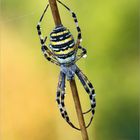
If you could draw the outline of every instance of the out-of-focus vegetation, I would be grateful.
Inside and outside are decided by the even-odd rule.
[[[87,48],[88,54],[87,58],[78,62],[78,65],[89,78],[95,86],[97,103],[96,114],[93,122],[89,130],[88,128],[90,140],[138,140],[138,84],[139,80],[138,73],[138,0],[104,0],[94,0],[86,1],[80,0],[64,1],[72,10],[76,12],[79,20],[79,24],[82,30],[83,38],[83,46]],[[59,71],[58,67],[45,61],[40,49],[40,45],[36,30],[36,25],[46,5],[47,1],[43,0],[32,1],[6,0],[1,2],[1,18],[0,16],[1,34],[0,38],[1,58],[0,69],[1,73],[0,77],[1,83],[1,93],[0,97],[1,101],[1,105],[0,116],[1,120],[0,124],[1,132],[1,140],[80,140],[81,138],[80,133],[70,128],[60,116],[55,100],[55,96]],[[67,27],[71,30],[74,36],[76,36],[76,32],[73,20],[68,12],[60,4],[59,7],[63,23]],[[66,104],[72,119],[77,123],[74,107],[69,87],[67,83],[67,93]],[[50,8],[43,23],[44,36],[45,35],[49,34],[54,26],[50,10]],[[78,88],[84,111],[89,106],[87,97],[85,100],[86,94],[80,83],[77,81]],[[88,121],[88,116],[85,120]]]

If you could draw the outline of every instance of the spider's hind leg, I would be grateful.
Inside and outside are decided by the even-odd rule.
[[[62,116],[66,121],[69,125],[75,129],[80,130],[80,129],[74,126],[72,122],[71,122],[65,107],[64,98],[65,100],[65,83],[66,75],[62,72],[60,72],[59,83],[58,84],[57,91],[57,95],[56,100],[58,104],[59,109]]]
[[[63,118],[67,120],[66,121],[70,120],[66,117],[67,114],[65,110],[64,97],[65,99],[65,77],[66,77],[64,73],[62,72],[60,72],[59,80],[57,90],[56,102],[57,101],[60,112]]]
[[[57,90],[56,99],[59,109],[61,113],[61,115],[63,111],[61,103],[61,98],[60,100],[61,96],[61,91],[62,93],[61,89],[62,77],[62,73],[60,72],[58,85]]]
[[[69,122],[69,118],[65,108],[64,97],[65,99],[65,81],[66,75],[62,72],[60,72],[59,80],[57,89],[57,93],[56,100],[58,104],[59,109],[62,116],[67,122]]]
[[[77,75],[82,84],[86,91],[89,95],[91,105],[91,109],[90,109],[86,112],[82,114],[86,114],[90,112],[92,113],[92,115],[90,121],[87,127],[90,125],[94,115],[95,111],[96,104],[95,97],[96,93],[95,95],[95,91],[91,83],[87,78],[77,66],[76,76]]]

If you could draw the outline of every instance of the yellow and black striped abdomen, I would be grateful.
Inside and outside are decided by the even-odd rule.
[[[61,63],[69,63],[69,62],[74,60],[75,58],[76,49],[75,48],[75,43],[73,37],[68,29],[61,25],[61,26],[56,27],[51,33],[50,36],[50,47],[56,56],[56,57],[59,61]]]

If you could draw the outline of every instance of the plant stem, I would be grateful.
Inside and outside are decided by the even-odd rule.
[[[85,124],[84,119],[82,112],[81,106],[79,98],[77,89],[75,81],[75,79],[71,79],[73,80],[70,80],[70,85],[74,101],[76,110],[79,123],[79,125],[80,127],[83,140],[89,140],[88,135]],[[51,9],[54,21],[56,26],[62,25],[60,16],[57,5],[56,0],[49,0],[49,2]]]
[[[56,0],[49,0],[49,2],[51,9],[54,21],[56,26],[58,26],[62,24],[61,21],[60,15],[58,9],[57,5]]]
[[[70,86],[71,88],[74,101],[76,110],[79,123],[79,125],[80,127],[83,140],[89,140],[87,131],[85,125],[83,114],[82,115],[82,110],[79,97],[76,84],[75,81],[75,79],[71,79],[73,80],[70,80]]]

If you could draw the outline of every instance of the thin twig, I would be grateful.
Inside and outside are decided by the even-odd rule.
[[[70,80],[70,86],[71,88],[74,101],[76,110],[79,123],[79,125],[80,127],[83,140],[89,140],[87,131],[85,125],[84,118],[82,112],[81,106],[78,93],[76,84],[74,79],[72,80]]]
[[[71,80],[70,81],[70,85],[74,101],[76,110],[79,123],[79,125],[80,127],[83,140],[89,140],[88,135],[85,124],[84,118],[82,112],[80,101],[78,94],[77,88],[76,86],[75,79]],[[49,2],[51,9],[54,21],[56,26],[62,25],[60,16],[57,5],[56,0],[49,0]]]
[[[61,21],[60,15],[58,9],[57,5],[56,0],[49,0],[49,2],[51,9],[54,21],[56,26],[58,26],[62,24]]]

